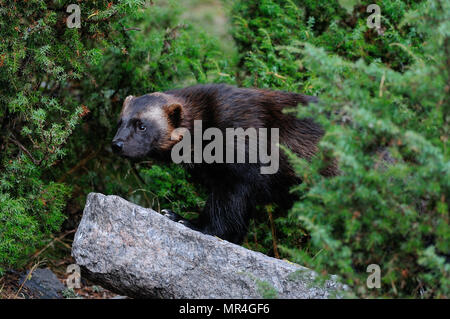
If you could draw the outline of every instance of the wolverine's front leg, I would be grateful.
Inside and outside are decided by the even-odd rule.
[[[195,230],[199,231],[200,229],[196,224],[196,220],[192,221],[188,220],[177,214],[171,210],[167,209],[162,209],[161,212],[164,216],[170,219],[175,222],[178,222],[194,230]]]
[[[242,184],[238,184],[228,188],[217,188],[213,190],[209,196],[204,209],[199,218],[195,220],[186,220],[179,215],[169,210],[165,209],[161,211],[164,215],[174,221],[179,222],[195,230],[227,240],[234,243],[240,244],[243,240],[247,231],[251,208],[253,209],[249,195],[249,187]]]
[[[207,200],[204,210],[199,219],[199,227],[202,232],[239,244],[244,240],[247,230],[251,211],[253,207],[249,190],[249,186],[242,184],[238,184],[224,188],[217,188],[213,190]]]

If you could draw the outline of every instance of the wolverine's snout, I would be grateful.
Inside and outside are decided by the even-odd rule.
[[[113,140],[111,146],[113,151],[117,154],[121,154],[122,152],[123,146],[123,142],[121,141]]]

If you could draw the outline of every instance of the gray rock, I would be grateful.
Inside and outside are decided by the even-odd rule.
[[[283,260],[275,259],[228,242],[190,229],[179,223],[174,222],[154,211],[133,204],[117,196],[107,196],[93,192],[88,196],[82,219],[75,236],[71,253],[82,270],[82,275],[94,282],[119,294],[137,298],[264,298],[268,297],[289,298],[328,298],[338,296],[341,287],[333,278],[320,286],[314,279],[317,274],[306,268]]]
[[[63,299],[62,292],[66,287],[60,282],[55,274],[51,270],[47,268],[43,269],[41,268],[37,268],[32,272],[31,277],[25,282],[24,287],[30,292],[32,296],[27,296],[31,298],[31,297],[41,299]],[[21,277],[20,284],[22,284],[29,272],[25,272]]]

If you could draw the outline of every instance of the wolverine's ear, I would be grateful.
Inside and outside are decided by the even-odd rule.
[[[131,100],[131,99],[135,97],[132,95],[130,95],[126,97],[124,101],[124,105],[128,104]]]
[[[181,104],[175,103],[171,104],[164,107],[168,119],[172,126],[176,128],[180,126],[183,115],[183,108]]]
[[[122,117],[125,112],[126,114],[126,110],[130,102],[134,97],[133,95],[130,95],[126,97],[123,103],[122,110],[119,116],[120,117]]]

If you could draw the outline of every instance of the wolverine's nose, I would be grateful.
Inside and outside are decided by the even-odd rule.
[[[111,147],[112,145],[112,150],[116,153],[121,153],[123,146],[123,142],[121,141],[113,141]]]

